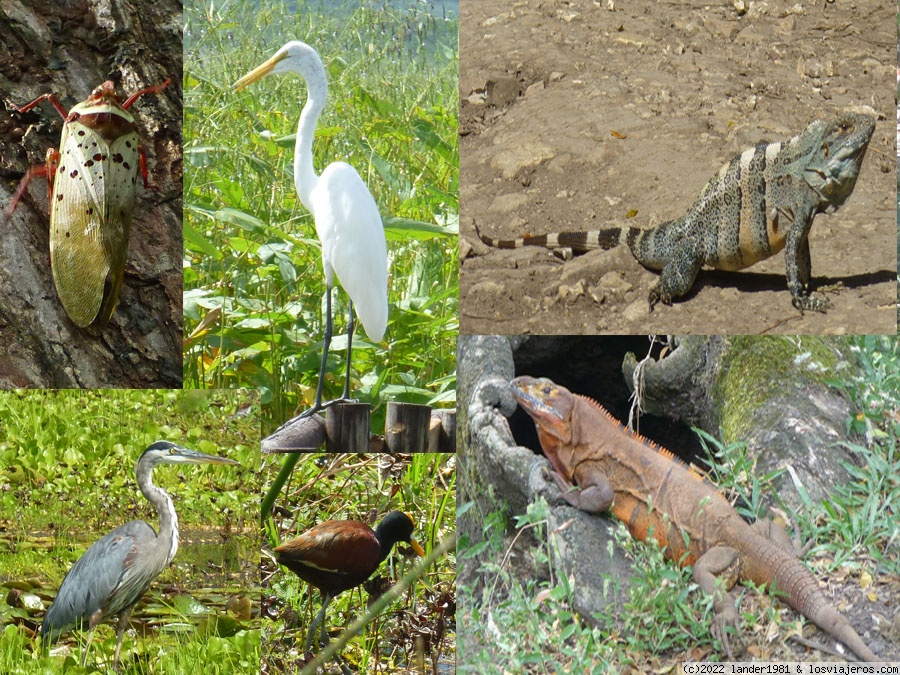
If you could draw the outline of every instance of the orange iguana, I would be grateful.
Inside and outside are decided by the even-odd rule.
[[[730,660],[734,660],[725,629],[728,625],[738,629],[738,614],[728,592],[738,580],[772,588],[789,605],[852,650],[861,661],[879,660],[847,621],[820,593],[816,580],[793,553],[787,533],[780,526],[774,533],[766,520],[749,526],[711,483],[674,458],[672,454],[626,429],[595,401],[572,393],[547,379],[519,377],[511,382],[512,393],[521,407],[534,419],[542,448],[553,469],[551,473],[568,503],[586,512],[597,513],[610,509],[639,541],[654,536],[668,558],[684,566],[692,565],[694,581],[714,598],[713,635],[722,642]]]

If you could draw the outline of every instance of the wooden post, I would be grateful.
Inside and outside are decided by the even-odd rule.
[[[385,432],[385,439],[389,453],[416,453],[427,451],[427,440],[431,408],[426,405],[404,403],[388,402],[387,406]]]
[[[326,452],[334,452],[364,453],[369,451],[370,419],[370,406],[366,403],[341,403],[328,408],[325,422],[326,430]]]
[[[431,412],[431,426],[429,434],[428,448],[429,452],[456,452],[456,409],[436,409]]]

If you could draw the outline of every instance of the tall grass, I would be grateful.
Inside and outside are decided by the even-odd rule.
[[[298,200],[292,176],[294,134],[306,93],[302,79],[293,75],[270,77],[235,95],[230,84],[269,57],[288,39],[301,39],[319,50],[329,78],[329,100],[319,122],[313,149],[317,172],[335,160],[353,164],[369,187],[384,218],[390,263],[388,331],[382,344],[370,343],[359,330],[354,338],[352,391],[357,398],[377,405],[387,399],[455,405],[455,350],[458,292],[458,129],[457,20],[432,14],[424,3],[401,11],[380,2],[348,3],[344,9],[326,11],[321,3],[299,3],[295,10],[283,3],[264,0],[260,3],[188,3],[185,7],[185,125],[184,306],[186,335],[184,360],[185,387],[257,386],[275,424],[309,403],[316,386],[324,326],[324,276],[312,217]],[[346,294],[335,292],[335,335],[326,378],[326,394],[340,393],[347,340],[339,336],[347,316]]]

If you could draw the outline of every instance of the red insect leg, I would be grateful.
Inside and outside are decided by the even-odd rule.
[[[166,87],[171,83],[171,79],[167,78],[163,83],[142,89],[130,95],[122,106],[123,109],[127,109],[142,95],[157,93]]]
[[[10,101],[10,106],[16,111],[22,113],[27,112],[38,104],[44,101],[49,101],[59,113],[64,120],[68,117],[68,113],[55,96],[54,94],[48,93],[40,96],[34,100],[20,107]]]
[[[51,147],[47,152],[45,164],[30,167],[21,181],[10,203],[3,216],[3,223],[8,222],[18,203],[20,201],[32,179],[39,177],[46,177],[48,181],[48,204],[52,198],[52,195],[55,172],[58,165],[59,157],[58,151]]]
[[[144,188],[151,190],[159,190],[158,186],[150,183],[148,177],[146,155],[143,146],[139,145],[138,150],[139,155],[140,171],[142,176]]]

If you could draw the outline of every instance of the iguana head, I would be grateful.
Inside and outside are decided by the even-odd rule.
[[[533,419],[540,434],[547,434],[564,443],[568,443],[572,433],[570,417],[574,404],[574,397],[568,390],[545,378],[534,378],[527,376],[521,376],[511,381],[511,392],[519,404]]]
[[[852,192],[875,127],[875,119],[871,115],[855,113],[846,113],[834,121],[827,123],[820,121],[813,122],[807,130],[818,124],[825,128],[820,130],[821,138],[818,155],[808,166],[804,177],[807,182],[821,197],[820,209],[827,213],[833,212],[845,202]]]

